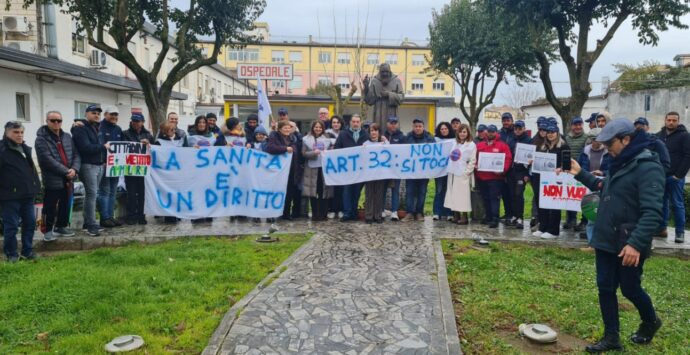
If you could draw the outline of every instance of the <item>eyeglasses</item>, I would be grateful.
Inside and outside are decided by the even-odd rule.
[[[61,119],[49,119],[48,121],[52,123],[61,123],[64,121]]]

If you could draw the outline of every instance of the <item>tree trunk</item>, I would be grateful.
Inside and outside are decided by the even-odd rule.
[[[148,114],[151,125],[151,130],[154,137],[156,136],[160,125],[167,119],[167,111],[168,105],[171,95],[171,91],[161,90],[159,89],[156,82],[156,77],[152,78],[147,78],[150,80],[139,80],[148,110]]]

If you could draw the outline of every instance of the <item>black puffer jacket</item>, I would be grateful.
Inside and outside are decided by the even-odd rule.
[[[8,139],[0,140],[0,201],[21,200],[21,199],[34,198],[37,193],[39,193],[41,186],[37,171],[32,158],[31,148],[24,144],[18,145]],[[23,154],[19,152],[21,150]]]
[[[40,167],[43,183],[46,189],[55,190],[64,188],[67,181],[66,175],[69,169],[73,169],[78,172],[81,165],[81,160],[70,134],[60,130],[59,136],[51,132],[46,125],[38,129],[35,147],[38,163]],[[62,145],[67,162],[66,166],[63,162],[58,149],[58,142]]]
[[[74,142],[80,156],[82,164],[101,165],[105,163],[106,149],[99,139],[99,129],[100,123],[94,123],[84,120],[74,120],[76,121],[80,121],[84,124],[80,126],[73,126],[71,130]]]
[[[142,127],[142,129],[138,132],[131,127],[129,129],[123,132],[122,137],[123,141],[134,142],[141,142],[141,140],[146,139],[150,144],[154,144],[154,139],[153,135],[149,131]]]
[[[690,135],[684,125],[679,125],[678,128],[669,134],[665,128],[664,128],[657,134],[658,138],[666,144],[670,158],[670,169],[669,174],[681,179],[685,177],[690,169]]]

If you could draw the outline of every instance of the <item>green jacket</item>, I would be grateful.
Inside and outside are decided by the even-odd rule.
[[[598,207],[597,216],[590,245],[594,248],[613,253],[619,253],[623,246],[618,243],[618,234],[622,224],[631,224],[635,226],[626,242],[642,254],[646,254],[651,250],[652,236],[662,228],[663,216],[662,212],[665,181],[665,173],[657,155],[645,149],[612,176],[603,179],[603,188],[597,188],[602,180],[583,170],[574,177],[593,191],[601,190],[600,202]]]
[[[584,132],[579,135],[575,136],[572,135],[572,131],[566,135],[565,140],[569,147],[572,153],[571,156],[577,159],[583,151],[588,139],[588,137]]]

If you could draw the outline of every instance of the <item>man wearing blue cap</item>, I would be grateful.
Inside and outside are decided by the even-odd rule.
[[[103,177],[106,154],[109,144],[101,141],[99,136],[101,108],[95,105],[89,105],[85,111],[86,120],[75,120],[75,125],[71,127],[71,132],[75,146],[81,158],[81,165],[79,173],[79,179],[84,184],[85,194],[83,209],[84,222],[83,227],[90,236],[98,236],[101,230],[96,219],[96,203],[98,190]]]
[[[505,176],[509,169],[512,163],[512,154],[509,146],[499,139],[496,125],[489,125],[487,128],[487,136],[485,140],[477,144],[477,159],[479,162],[479,154],[483,152],[490,153],[502,153],[505,155],[504,162],[504,167],[502,172],[495,172],[477,171],[476,175],[478,183],[484,202],[486,214],[485,218],[481,224],[488,224],[489,228],[497,228],[499,221],[499,215],[501,194],[501,190],[504,184]]]
[[[586,122],[587,123],[590,130],[596,128],[597,125],[596,120],[598,113],[592,113],[589,118],[588,118],[583,122]]]
[[[587,142],[588,138],[583,129],[584,121],[580,116],[572,118],[570,125],[570,130],[565,137],[565,140],[571,151],[571,157],[578,159],[582,152]],[[586,226],[586,222],[584,219],[577,225],[577,212],[571,211],[566,211],[566,221],[562,228],[566,230],[573,228],[576,231],[583,231]]]
[[[645,132],[652,143],[648,148],[652,151],[658,154],[660,161],[664,168],[667,175],[671,172],[671,162],[668,150],[665,143],[661,140],[654,134],[649,133],[650,127],[647,119],[643,117],[639,117],[634,121],[634,125],[636,130]],[[664,234],[663,237],[665,238],[668,236]]]
[[[475,144],[477,144],[482,141],[486,139],[487,133],[487,126],[483,124],[479,124],[477,127],[477,135],[474,139]]]
[[[144,206],[145,188],[144,177],[138,176],[125,176],[125,181],[127,193],[127,215],[125,222],[129,225],[139,224],[143,225],[147,224],[144,213]],[[144,143],[148,146],[153,143],[154,138],[150,132],[144,126],[144,115],[138,112],[134,112],[131,116],[130,128],[123,133],[123,141]]]
[[[513,226],[519,229],[523,229],[524,202],[524,193],[526,184],[529,183],[529,169],[527,165],[513,162],[506,179],[512,203],[510,219],[506,221],[507,225]],[[524,120],[517,120],[514,125],[514,138],[509,145],[513,157],[514,157],[518,143],[525,144],[531,144],[532,140],[526,132]],[[504,205],[506,200],[504,198]]]
[[[600,309],[604,325],[604,337],[598,342],[586,347],[587,352],[596,353],[622,349],[620,338],[619,308],[616,292],[620,286],[622,294],[637,308],[642,321],[638,329],[630,338],[633,343],[644,344],[650,343],[663,322],[656,315],[651,299],[641,286],[644,262],[651,252],[652,236],[661,228],[663,221],[663,203],[665,179],[664,170],[656,154],[647,149],[649,141],[645,135],[635,131],[633,124],[628,119],[621,118],[608,122],[595,139],[605,145],[612,158],[608,175],[602,180],[583,170],[573,159],[570,173],[591,190],[600,192],[600,199],[590,245],[595,249],[596,270]]]
[[[117,188],[119,177],[107,177],[104,170],[104,175],[99,186],[98,195],[97,199],[101,218],[100,222],[100,226],[106,228],[113,228],[123,225],[114,216]],[[117,123],[119,118],[119,109],[115,106],[107,106],[104,110],[104,119],[100,122],[99,138],[102,143],[108,143],[114,141],[122,141],[122,130]]]

